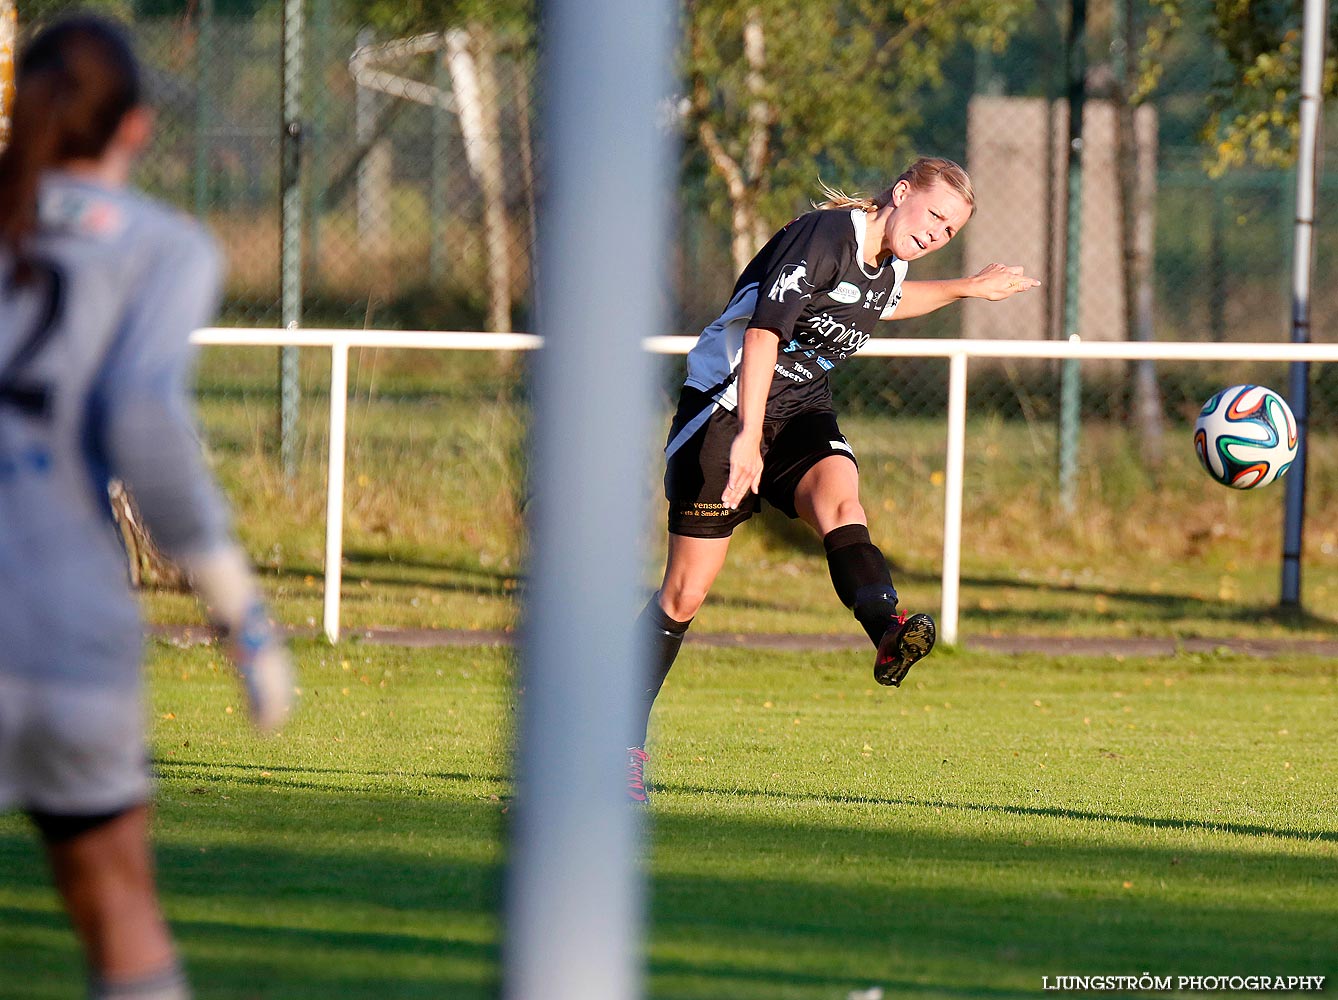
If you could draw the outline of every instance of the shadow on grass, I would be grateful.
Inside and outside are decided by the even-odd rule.
[[[1074,828],[1038,844],[946,813],[938,830],[859,822],[864,799],[836,796],[810,823],[794,817],[653,812],[650,993],[659,1000],[820,1000],[879,984],[888,995],[1009,998],[1037,994],[1045,974],[1326,974],[1338,955],[1338,894],[1322,892],[1335,881],[1330,856],[1143,843],[1081,829],[1088,820],[1157,827],[1158,820],[967,803],[947,808],[1074,820]],[[502,821],[495,804],[388,793],[312,797],[271,789],[255,793],[232,790],[229,803],[182,804],[163,794],[157,856],[168,912],[201,995],[219,998],[482,998],[497,995]],[[65,962],[68,995],[78,976],[74,944],[46,892],[47,880],[33,838],[0,830],[0,998],[55,995],[27,990],[34,977]],[[1254,836],[1255,829],[1189,822],[1177,826]],[[46,903],[25,903],[36,889]],[[887,805],[936,805],[886,800]]]
[[[1001,620],[1071,622],[1082,613],[1068,606],[1048,609],[1001,607],[987,610],[971,606],[971,591],[1006,589],[1045,595],[1071,595],[1107,599],[1113,604],[1109,612],[1090,612],[1091,619],[1119,618],[1118,602],[1140,606],[1140,614],[1154,620],[1204,619],[1253,625],[1275,625],[1299,629],[1329,630],[1338,635],[1338,621],[1304,609],[1254,603],[1216,600],[1163,590],[1156,592],[1092,584],[1050,582],[995,575],[964,574],[960,581],[966,603],[962,612]],[[938,586],[941,582],[940,574],[902,571],[894,576],[900,586],[904,583]]]
[[[325,791],[348,791],[372,781],[397,782],[404,780],[403,774],[352,769],[253,764],[221,763],[158,757],[153,760],[153,767],[160,777],[173,780],[189,781],[195,779],[217,781],[220,774],[226,776],[227,784],[239,784],[278,789],[302,788]],[[456,784],[475,783],[510,785],[510,777],[493,774],[467,774],[460,772],[427,772],[420,777]],[[355,779],[354,781],[320,783],[273,776],[290,774],[337,776]]]
[[[347,597],[356,596],[358,585],[364,580],[377,585],[509,597],[524,585],[523,577],[517,572],[484,568],[458,560],[428,560],[420,558],[401,559],[386,552],[360,549],[345,552],[343,574],[343,587]],[[295,560],[278,567],[266,567],[261,571],[266,579],[291,584],[295,589],[303,586],[308,578],[323,579],[324,569],[321,565]]]
[[[496,804],[356,793],[313,796],[276,789],[239,793],[233,786],[228,804],[213,798],[178,803],[179,786],[160,793],[155,852],[165,909],[199,995],[217,998],[363,998],[494,997],[500,960],[497,929],[502,873],[498,848],[503,836]],[[80,996],[81,961],[65,916],[59,912],[34,835],[0,832],[0,999]]]
[[[1096,812],[1050,807],[1034,807],[985,803],[966,803],[908,798],[888,798],[796,792],[780,792],[753,788],[736,790],[739,795],[795,802],[813,801],[847,805],[879,805],[1043,817],[1096,823],[1129,825],[1153,829],[1194,830],[1249,837],[1267,837],[1308,842],[1338,842],[1338,830],[1309,831],[1258,825]],[[691,794],[719,794],[722,790],[689,785],[667,784],[659,787],[664,791]]]
[[[1032,845],[990,837],[954,836],[948,819],[941,834],[750,823],[699,823],[697,816],[657,816],[657,860],[681,862],[696,846],[711,852],[752,845],[751,878],[681,874],[655,880],[654,939],[680,953],[692,943],[732,940],[766,949],[775,986],[807,981],[828,986],[807,996],[840,996],[840,990],[876,983],[892,994],[922,992],[961,996],[1036,994],[1043,975],[1149,970],[1159,973],[1273,968],[1321,975],[1334,967],[1338,934],[1331,922],[1338,906],[1332,896],[1315,910],[1289,906],[1290,889],[1333,881],[1327,858],[1203,851],[1068,841]],[[652,973],[667,976],[704,974],[698,963],[651,961]],[[827,975],[816,975],[805,953],[825,954]],[[738,970],[722,963],[713,972],[723,982]],[[671,988],[655,995],[680,996]]]

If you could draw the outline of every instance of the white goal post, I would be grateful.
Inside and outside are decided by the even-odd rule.
[[[1189,361],[1338,362],[1338,344],[1294,343],[1103,342],[1083,341],[1075,337],[1068,341],[963,340],[872,338],[857,357],[937,357],[949,360],[942,595],[938,634],[945,644],[957,643],[960,611],[960,574],[968,367],[969,358]],[[339,639],[349,349],[360,348],[495,351],[523,351],[541,348],[541,338],[532,334],[504,333],[299,329],[208,328],[195,331],[194,343],[210,346],[322,347],[331,350],[328,477],[323,632],[332,643]],[[697,338],[668,336],[647,338],[646,350],[662,354],[686,354]]]

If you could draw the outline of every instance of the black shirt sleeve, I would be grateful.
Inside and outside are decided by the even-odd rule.
[[[771,329],[778,332],[783,340],[789,338],[801,313],[814,294],[831,290],[837,283],[853,247],[853,231],[847,212],[815,211],[798,218],[775,235],[750,264],[747,270],[758,283],[757,303],[749,326]]]

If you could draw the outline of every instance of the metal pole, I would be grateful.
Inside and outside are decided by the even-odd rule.
[[[342,543],[347,424],[348,366],[349,347],[345,343],[331,346],[329,437],[329,452],[327,474],[327,511],[323,622],[325,635],[332,644],[338,641],[340,630],[340,604],[342,580]]]
[[[1314,262],[1313,237],[1319,150],[1318,138],[1322,100],[1321,81],[1327,25],[1326,0],[1305,0],[1300,109],[1300,125],[1296,177],[1296,214],[1292,282],[1292,343],[1310,342],[1310,290]],[[1301,605],[1301,566],[1305,501],[1310,369],[1307,363],[1292,363],[1289,374],[1289,403],[1297,419],[1299,438],[1297,454],[1286,480],[1281,606],[1298,610]]]
[[[944,544],[942,578],[942,604],[939,628],[943,642],[948,645],[957,644],[960,609],[960,574],[964,469],[968,358],[964,353],[951,355],[949,369],[948,430],[945,467]]]
[[[642,879],[637,866],[637,814],[624,795],[624,766],[645,659],[633,625],[641,600],[646,539],[651,526],[646,481],[651,453],[652,370],[641,340],[666,324],[668,193],[675,190],[661,113],[669,92],[672,8],[670,1],[558,0],[546,5],[542,38],[545,177],[539,248],[543,283],[536,325],[545,342],[537,363],[531,437],[531,583],[523,630],[517,783],[507,896],[503,997],[509,1000],[629,1000],[641,994]],[[626,225],[628,206],[636,206],[637,224]]]
[[[302,126],[301,111],[303,0],[284,0],[282,41],[283,57],[281,167],[281,301],[282,325],[292,330],[300,326],[302,306],[302,246],[303,208],[300,183]],[[300,402],[299,353],[296,347],[287,346],[280,349],[280,441],[282,466],[289,481],[296,477],[296,432]]]
[[[1064,305],[1064,337],[1071,338],[1079,334],[1080,270],[1082,224],[1081,203],[1082,192],[1083,112],[1085,92],[1085,40],[1086,0],[1071,0],[1067,49],[1068,71],[1068,142],[1065,152],[1067,180]],[[1076,510],[1076,486],[1081,395],[1080,364],[1075,358],[1062,361],[1059,442],[1059,497],[1061,508],[1069,514]]]

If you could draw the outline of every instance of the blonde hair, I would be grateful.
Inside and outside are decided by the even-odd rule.
[[[904,180],[912,187],[921,190],[929,188],[938,183],[944,183],[956,191],[970,207],[972,217],[976,208],[975,197],[969,176],[961,166],[949,159],[934,157],[921,157],[915,161],[883,192],[872,198],[860,195],[850,195],[819,180],[825,200],[813,207],[821,209],[850,209],[859,208],[870,213],[879,210],[891,201],[893,191],[897,184]]]

